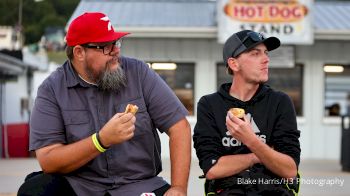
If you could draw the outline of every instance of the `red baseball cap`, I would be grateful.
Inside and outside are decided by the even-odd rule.
[[[66,35],[66,41],[68,46],[72,46],[90,43],[108,42],[116,40],[130,33],[126,32],[116,32],[113,27],[109,19],[105,14],[97,12],[89,12],[91,13],[86,12],[73,20],[69,26],[68,31]]]

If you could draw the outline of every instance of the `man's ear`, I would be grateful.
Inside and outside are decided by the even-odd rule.
[[[238,62],[236,58],[229,58],[227,61],[228,66],[230,67],[233,72],[235,72],[239,71],[240,67]]]
[[[75,46],[73,49],[73,53],[74,59],[78,61],[82,61],[83,60],[85,55],[85,51],[83,47],[79,45]]]

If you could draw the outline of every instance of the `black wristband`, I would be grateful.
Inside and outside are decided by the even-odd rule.
[[[102,148],[107,149],[110,147],[105,147],[102,143],[99,136],[99,132],[96,132],[96,136],[97,140]]]

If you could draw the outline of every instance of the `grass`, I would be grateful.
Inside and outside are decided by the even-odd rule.
[[[62,51],[49,51],[47,52],[49,61],[52,62],[56,62],[58,64],[63,64],[67,59],[67,57],[65,52],[64,50]]]

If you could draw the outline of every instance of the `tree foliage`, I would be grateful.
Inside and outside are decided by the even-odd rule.
[[[0,0],[0,26],[13,26],[17,28],[22,30],[25,38],[25,44],[35,43],[38,42],[43,34],[46,27],[54,26],[55,27],[64,27],[66,23],[69,19],[78,4],[80,0],[44,0],[37,2],[34,0]],[[22,1],[22,22],[19,26],[19,9],[20,1]]]

